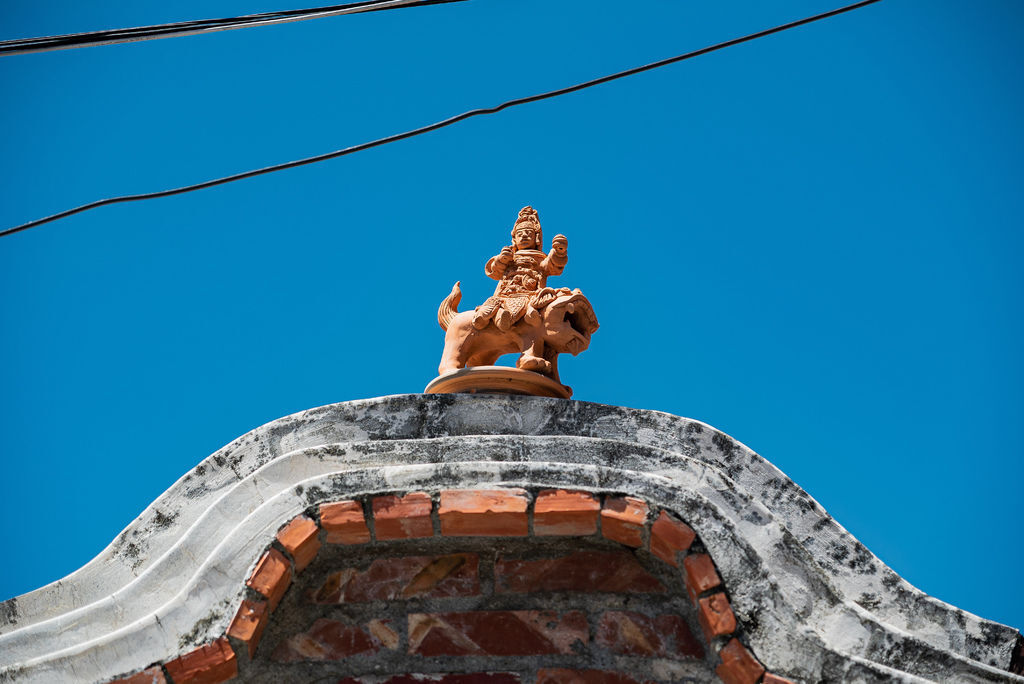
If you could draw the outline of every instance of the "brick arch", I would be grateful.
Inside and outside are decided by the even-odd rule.
[[[216,683],[229,680],[271,657],[285,661],[311,655],[330,659],[361,658],[365,669],[394,676],[372,680],[398,682],[427,681],[448,684],[569,684],[629,684],[637,681],[622,664],[624,657],[702,660],[727,684],[788,681],[768,673],[752,653],[729,603],[729,594],[707,548],[681,517],[640,498],[619,493],[556,489],[453,489],[367,496],[318,504],[282,525],[245,580],[247,592],[224,635],[188,653],[116,682]],[[293,595],[322,558],[351,556],[364,547],[364,569],[326,570],[304,590],[308,602],[396,600],[415,596],[417,603],[399,628],[385,620],[319,620],[277,644],[269,655],[260,645],[272,616],[291,586]],[[512,606],[506,594],[498,606],[488,604],[487,592],[503,594],[512,586],[521,593],[566,592],[578,597],[597,591],[607,596],[600,609],[548,611]],[[495,541],[514,549],[547,544],[542,559],[523,560],[502,556],[484,560],[490,588],[480,589],[481,560],[473,550]],[[690,607],[675,613],[659,608],[660,594],[631,610],[652,582],[672,586]],[[423,659],[444,658],[451,675],[438,672],[436,664],[422,669],[435,674],[412,676],[409,662],[396,662],[398,653]],[[476,597],[476,610],[433,612],[461,588]],[[530,666],[518,670],[509,657],[531,657]],[[458,656],[472,656],[472,666],[459,667]],[[345,684],[368,681],[349,676]],[[624,605],[616,606],[614,596],[624,597]],[[430,545],[442,547],[424,556]]]

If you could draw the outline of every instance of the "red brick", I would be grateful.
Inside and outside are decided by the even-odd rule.
[[[607,498],[601,513],[601,521],[602,533],[604,537],[631,547],[640,547],[642,543],[642,530],[648,514],[648,505],[641,500],[630,497]]]
[[[388,620],[374,620],[363,626],[350,624],[323,618],[316,620],[308,630],[294,635],[280,643],[271,656],[272,660],[278,662],[319,661],[339,661],[352,656],[375,654],[383,648],[392,649],[398,645],[399,636],[389,625]]]
[[[617,654],[680,659],[685,658],[703,658],[704,652],[703,646],[693,635],[682,616],[671,614],[653,617],[630,611],[610,611],[602,614],[595,639],[596,643],[607,648]]]
[[[320,518],[322,527],[327,533],[327,542],[337,544],[362,544],[370,541],[370,533],[364,517],[362,505],[356,501],[349,500],[320,505]]]
[[[510,673],[470,673],[466,674],[447,674],[443,675],[438,679],[422,680],[430,684],[517,684],[522,681],[518,674]],[[396,682],[392,684],[402,684]]]
[[[295,518],[277,533],[277,539],[292,556],[294,560],[296,572],[301,572],[315,558],[321,547],[318,535],[319,529],[316,522],[306,516],[302,515]]]
[[[350,567],[330,574],[322,586],[313,593],[312,599],[314,603],[330,604],[413,598],[413,597],[440,598],[478,595],[480,591],[478,572],[478,557],[474,554],[452,554],[443,556],[413,556],[375,559],[364,572]]]
[[[438,679],[424,679],[423,681],[429,684],[518,684],[522,681],[518,674],[508,673],[469,673],[467,674],[447,674],[443,675]],[[398,681],[391,684],[401,684]]]
[[[736,630],[736,620],[728,600],[724,593],[716,593],[710,596],[700,599],[699,604],[698,618],[705,635],[709,641],[716,636],[722,636],[730,634]]]
[[[270,611],[274,610],[291,582],[291,567],[286,557],[280,552],[272,548],[266,552],[257,564],[246,584],[268,599]]]
[[[666,591],[662,583],[643,568],[632,553],[623,550],[610,552],[582,551],[558,558],[534,560],[522,560],[500,559],[495,566],[495,592],[500,593],[528,593],[550,591],[660,593]]]
[[[115,680],[108,684],[166,684],[167,681],[160,666],[154,666],[145,670],[121,679]]]
[[[383,540],[432,537],[434,532],[431,516],[432,504],[430,496],[422,492],[413,492],[403,497],[391,496],[375,497],[372,502],[376,539]]]
[[[165,664],[166,670],[175,684],[218,684],[234,678],[237,674],[237,659],[226,638],[221,638]]]
[[[522,490],[454,490],[442,491],[439,512],[442,534],[449,536],[528,536],[527,503],[526,493]]]
[[[588,642],[588,627],[585,615],[577,610],[560,615],[553,611],[482,611],[472,612],[435,614],[412,613],[408,617],[409,653],[428,657],[477,655],[498,656],[519,656],[574,653],[574,644]]]
[[[662,511],[656,521],[652,524],[651,529],[650,549],[653,554],[674,566],[678,566],[677,553],[687,551],[697,536],[689,526]]]
[[[399,635],[390,625],[392,620],[386,619],[372,619],[367,625],[367,630],[376,641],[380,643],[386,648],[390,650],[394,650],[398,647],[400,639]]]
[[[725,684],[755,684],[765,672],[765,668],[753,656],[737,639],[733,638],[719,653],[722,663],[716,667],[716,673]]]
[[[246,599],[242,602],[227,632],[227,636],[235,638],[245,643],[248,651],[249,657],[252,658],[254,654],[268,620],[269,612],[267,603],[262,601],[254,601]]]
[[[545,490],[538,493],[534,508],[534,534],[540,536],[571,535],[591,535],[596,533],[598,513],[601,505],[593,494],[580,491],[554,490]]]
[[[692,554],[684,557],[685,583],[690,599],[696,601],[697,595],[721,585],[721,580],[715,569],[714,564],[710,556],[706,554]]]
[[[795,684],[793,681],[771,673],[766,673],[762,680],[762,684]]]
[[[543,669],[538,672],[536,684],[639,684],[639,682],[631,677],[621,673],[598,670]]]
[[[336,684],[520,684],[522,680],[518,674],[512,673],[469,673],[465,674],[406,674],[393,676],[383,681],[380,676],[352,677],[342,679]]]

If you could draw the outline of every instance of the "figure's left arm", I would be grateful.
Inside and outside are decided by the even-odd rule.
[[[552,240],[552,248],[548,254],[541,263],[541,265],[547,275],[560,275],[568,261],[567,248],[567,239],[564,235],[558,234]]]

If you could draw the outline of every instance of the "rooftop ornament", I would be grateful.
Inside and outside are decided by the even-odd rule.
[[[579,289],[547,287],[547,277],[561,275],[568,261],[567,238],[560,234],[552,239],[550,252],[544,254],[542,230],[536,210],[529,206],[521,210],[511,232],[512,242],[487,261],[484,270],[487,276],[498,281],[494,294],[472,311],[458,312],[457,308],[462,295],[458,281],[438,309],[438,322],[446,334],[438,376],[425,389],[426,393],[505,393],[570,398],[573,390],[560,382],[557,367],[557,356],[564,351],[576,355],[588,348],[591,336],[599,326],[591,304]],[[520,352],[515,368],[494,365],[501,355]]]

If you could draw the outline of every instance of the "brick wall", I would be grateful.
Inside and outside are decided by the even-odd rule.
[[[125,682],[215,683],[230,680],[292,682],[324,680],[368,684],[513,684],[611,683],[723,680],[735,684],[787,681],[767,673],[743,641],[743,629],[712,559],[694,531],[672,511],[654,510],[646,502],[626,495],[558,490],[478,489],[396,494],[322,504],[287,522],[265,548],[256,550],[251,575],[240,579],[248,591],[224,637],[177,658],[116,681]]]

